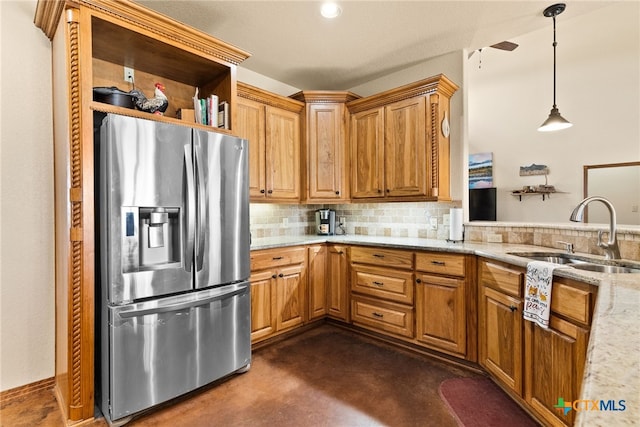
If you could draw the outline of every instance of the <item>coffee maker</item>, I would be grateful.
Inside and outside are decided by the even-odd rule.
[[[330,209],[319,209],[315,211],[316,219],[316,230],[318,235],[335,235],[335,211]]]

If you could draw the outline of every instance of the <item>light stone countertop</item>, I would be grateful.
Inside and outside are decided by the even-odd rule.
[[[625,410],[579,410],[575,426],[595,427],[600,426],[623,426],[640,425],[640,274],[613,274],[592,272],[566,267],[559,267],[554,270],[554,275],[597,285],[598,291],[589,341],[584,377],[580,399],[592,401],[615,401],[615,409],[621,409],[620,401],[625,401]],[[470,242],[457,243],[432,239],[354,235],[332,236],[298,235],[253,239],[251,250],[324,243],[332,243],[471,254],[505,262],[525,268],[529,260],[509,252],[562,252],[552,248],[528,245]]]

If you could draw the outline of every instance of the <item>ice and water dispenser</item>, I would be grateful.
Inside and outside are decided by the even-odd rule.
[[[124,272],[130,272],[174,267],[181,262],[181,245],[180,208],[166,207],[123,207],[123,246],[122,259]]]

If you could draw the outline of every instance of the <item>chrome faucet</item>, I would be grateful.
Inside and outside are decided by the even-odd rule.
[[[604,250],[606,259],[620,259],[621,257],[617,241],[616,222],[616,213],[613,205],[610,201],[603,197],[597,196],[591,196],[593,197],[588,197],[581,201],[571,213],[570,220],[574,222],[579,222],[583,220],[584,208],[593,201],[600,201],[606,206],[610,214],[609,238],[607,243],[602,241],[602,230],[599,230],[598,235],[598,241],[597,245]]]

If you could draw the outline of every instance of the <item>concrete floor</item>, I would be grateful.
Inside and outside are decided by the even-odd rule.
[[[230,378],[166,405],[157,408],[131,421],[127,426],[190,426],[297,426],[432,426],[445,427],[458,425],[437,393],[439,384],[447,378],[477,376],[474,372],[426,357],[410,353],[329,324],[323,324],[301,334],[258,350],[254,352],[250,371]],[[5,403],[0,414],[0,426],[60,426],[64,424],[52,392],[48,390]],[[100,418],[83,426],[106,426],[104,419]]]

